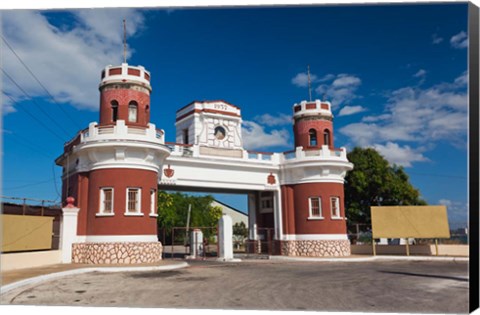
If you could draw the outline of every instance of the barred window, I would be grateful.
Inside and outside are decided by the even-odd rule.
[[[339,197],[332,197],[330,198],[331,208],[331,212],[332,218],[340,218],[340,208]]]
[[[323,218],[322,211],[321,202],[321,198],[319,197],[310,197],[309,200],[309,218]]]
[[[101,188],[100,191],[100,205],[99,214],[113,214],[113,188],[108,187],[106,188]]]
[[[140,198],[141,190],[138,188],[128,188],[127,191],[127,213],[140,213]]]

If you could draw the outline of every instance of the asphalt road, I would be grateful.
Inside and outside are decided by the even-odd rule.
[[[349,262],[281,262],[265,260],[256,260],[237,263],[201,262],[192,262],[189,268],[167,271],[104,273],[97,272],[71,276],[11,291],[1,297],[1,304],[133,307],[257,310],[301,310],[359,312],[468,313],[468,262],[396,261]]]

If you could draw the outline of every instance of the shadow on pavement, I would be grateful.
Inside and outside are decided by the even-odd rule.
[[[406,272],[390,271],[381,270],[379,271],[383,273],[396,274],[410,276],[424,277],[433,278],[447,279],[452,280],[465,282],[469,282],[469,279],[467,278],[463,278],[450,276],[436,275],[422,274]]]

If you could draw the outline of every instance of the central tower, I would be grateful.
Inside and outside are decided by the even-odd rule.
[[[134,67],[124,63],[120,66],[107,66],[102,72],[101,82],[99,86],[100,94],[100,126],[114,125],[119,120],[123,120],[127,126],[138,127],[147,127],[150,120],[150,95],[152,90],[150,84],[150,74],[143,66]]]

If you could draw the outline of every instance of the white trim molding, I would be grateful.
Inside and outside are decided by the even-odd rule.
[[[319,196],[312,196],[308,198],[309,202],[309,215],[308,219],[310,220],[314,219],[313,220],[317,219],[318,220],[324,219],[322,205],[322,198]],[[318,206],[318,215],[314,215],[313,212],[313,207],[312,203],[314,200],[315,199],[316,199],[318,203],[317,208]]]
[[[315,240],[348,240],[348,238],[347,234],[284,234],[282,240],[289,241],[296,241]]]
[[[142,189],[138,187],[127,187],[126,192],[126,204],[124,216],[143,216],[143,214],[141,210],[142,208]],[[129,209],[129,203],[134,202],[135,208],[134,212]],[[130,200],[130,193],[135,193],[135,198],[134,200]]]
[[[330,205],[331,215],[331,219],[335,220],[336,219],[342,219],[341,215],[340,202],[340,198],[337,196],[331,196],[330,199]]]
[[[158,238],[157,235],[91,235],[89,236],[85,236],[77,238],[78,241],[82,243],[102,243],[125,242],[158,242]]]
[[[99,206],[99,210],[96,214],[96,216],[114,216],[114,188],[109,186],[110,187],[100,187],[100,195]],[[108,211],[107,212],[105,208],[105,204],[106,198],[105,200],[106,195],[106,191],[107,191],[109,190],[111,191],[110,200],[110,208],[112,208]]]

